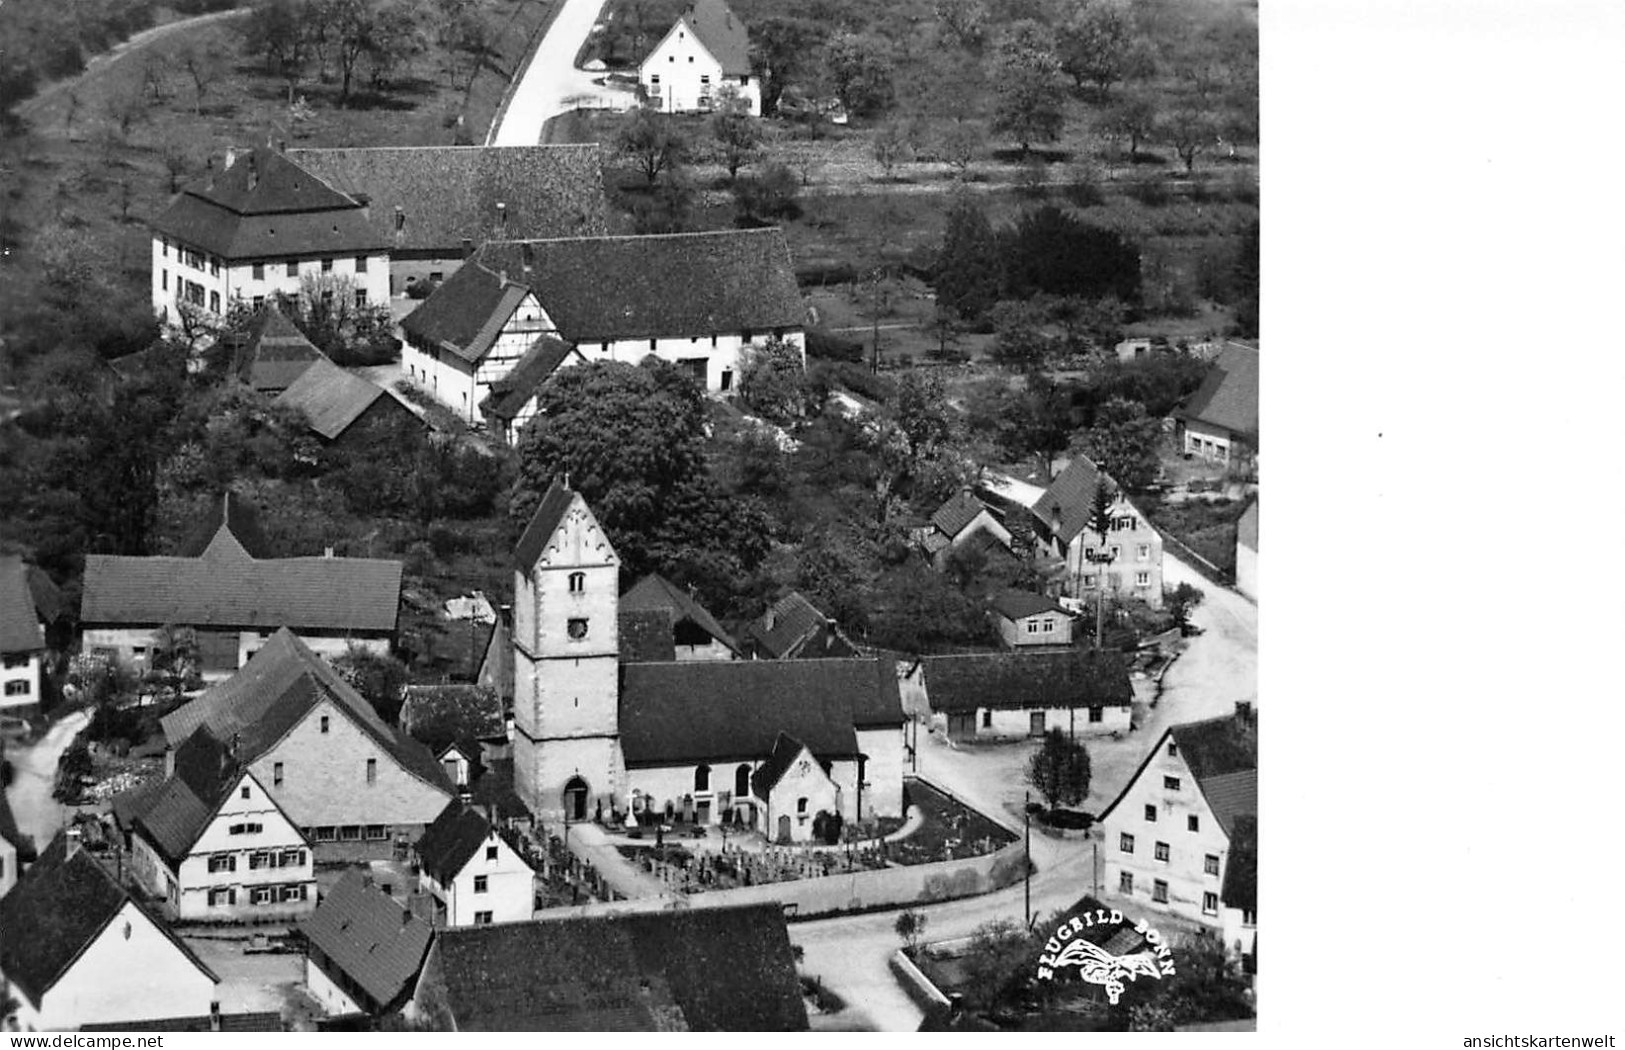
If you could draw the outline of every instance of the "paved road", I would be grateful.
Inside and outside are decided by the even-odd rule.
[[[589,96],[608,105],[615,100],[630,103],[630,93],[609,92],[592,82],[601,75],[574,69],[574,61],[599,16],[605,0],[562,0],[563,6],[526,67],[499,124],[488,134],[487,145],[534,145],[541,141],[544,126],[547,121],[579,105],[582,96]]]
[[[15,777],[6,795],[21,832],[32,837],[38,849],[43,850],[62,826],[66,808],[52,798],[58,760],[76,735],[89,721],[89,713],[81,710],[70,715],[55,724],[40,741],[25,749],[7,749],[6,756],[14,766]]]

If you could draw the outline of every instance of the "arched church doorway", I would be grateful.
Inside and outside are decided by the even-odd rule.
[[[586,781],[577,775],[566,783],[563,794],[566,819],[574,821],[581,821],[587,819],[587,808],[590,791]]]

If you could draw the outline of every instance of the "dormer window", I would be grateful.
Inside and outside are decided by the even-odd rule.
[[[584,592],[585,586],[585,574],[581,572],[575,572],[570,574],[568,580],[569,592],[573,594],[580,594]]]

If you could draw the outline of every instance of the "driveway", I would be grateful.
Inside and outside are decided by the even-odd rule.
[[[53,725],[43,737],[30,748],[7,748],[6,757],[13,764],[15,776],[6,796],[21,832],[32,837],[37,848],[42,851],[62,827],[67,809],[51,797],[59,759],[79,731],[89,722],[90,713],[80,709]]]
[[[629,92],[609,90],[593,82],[604,75],[577,70],[573,64],[599,16],[605,0],[562,0],[563,6],[524,69],[498,125],[488,134],[487,145],[534,145],[540,143],[545,122],[576,107],[625,108],[634,100]]]

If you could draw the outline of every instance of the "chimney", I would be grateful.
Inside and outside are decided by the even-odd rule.
[[[73,858],[79,851],[81,843],[81,830],[75,826],[71,826],[66,829],[65,860]]]
[[[279,139],[277,142],[277,146],[278,152],[286,154],[287,144],[286,139]]]
[[[412,919],[412,914],[409,907],[403,907],[401,913],[403,927],[409,925]]]
[[[1253,709],[1253,705],[1251,701],[1238,701],[1235,705],[1235,715],[1236,719],[1249,725],[1253,723],[1255,717]]]
[[[474,248],[472,239],[466,237],[462,239],[462,246],[463,254],[465,258],[472,256]]]

